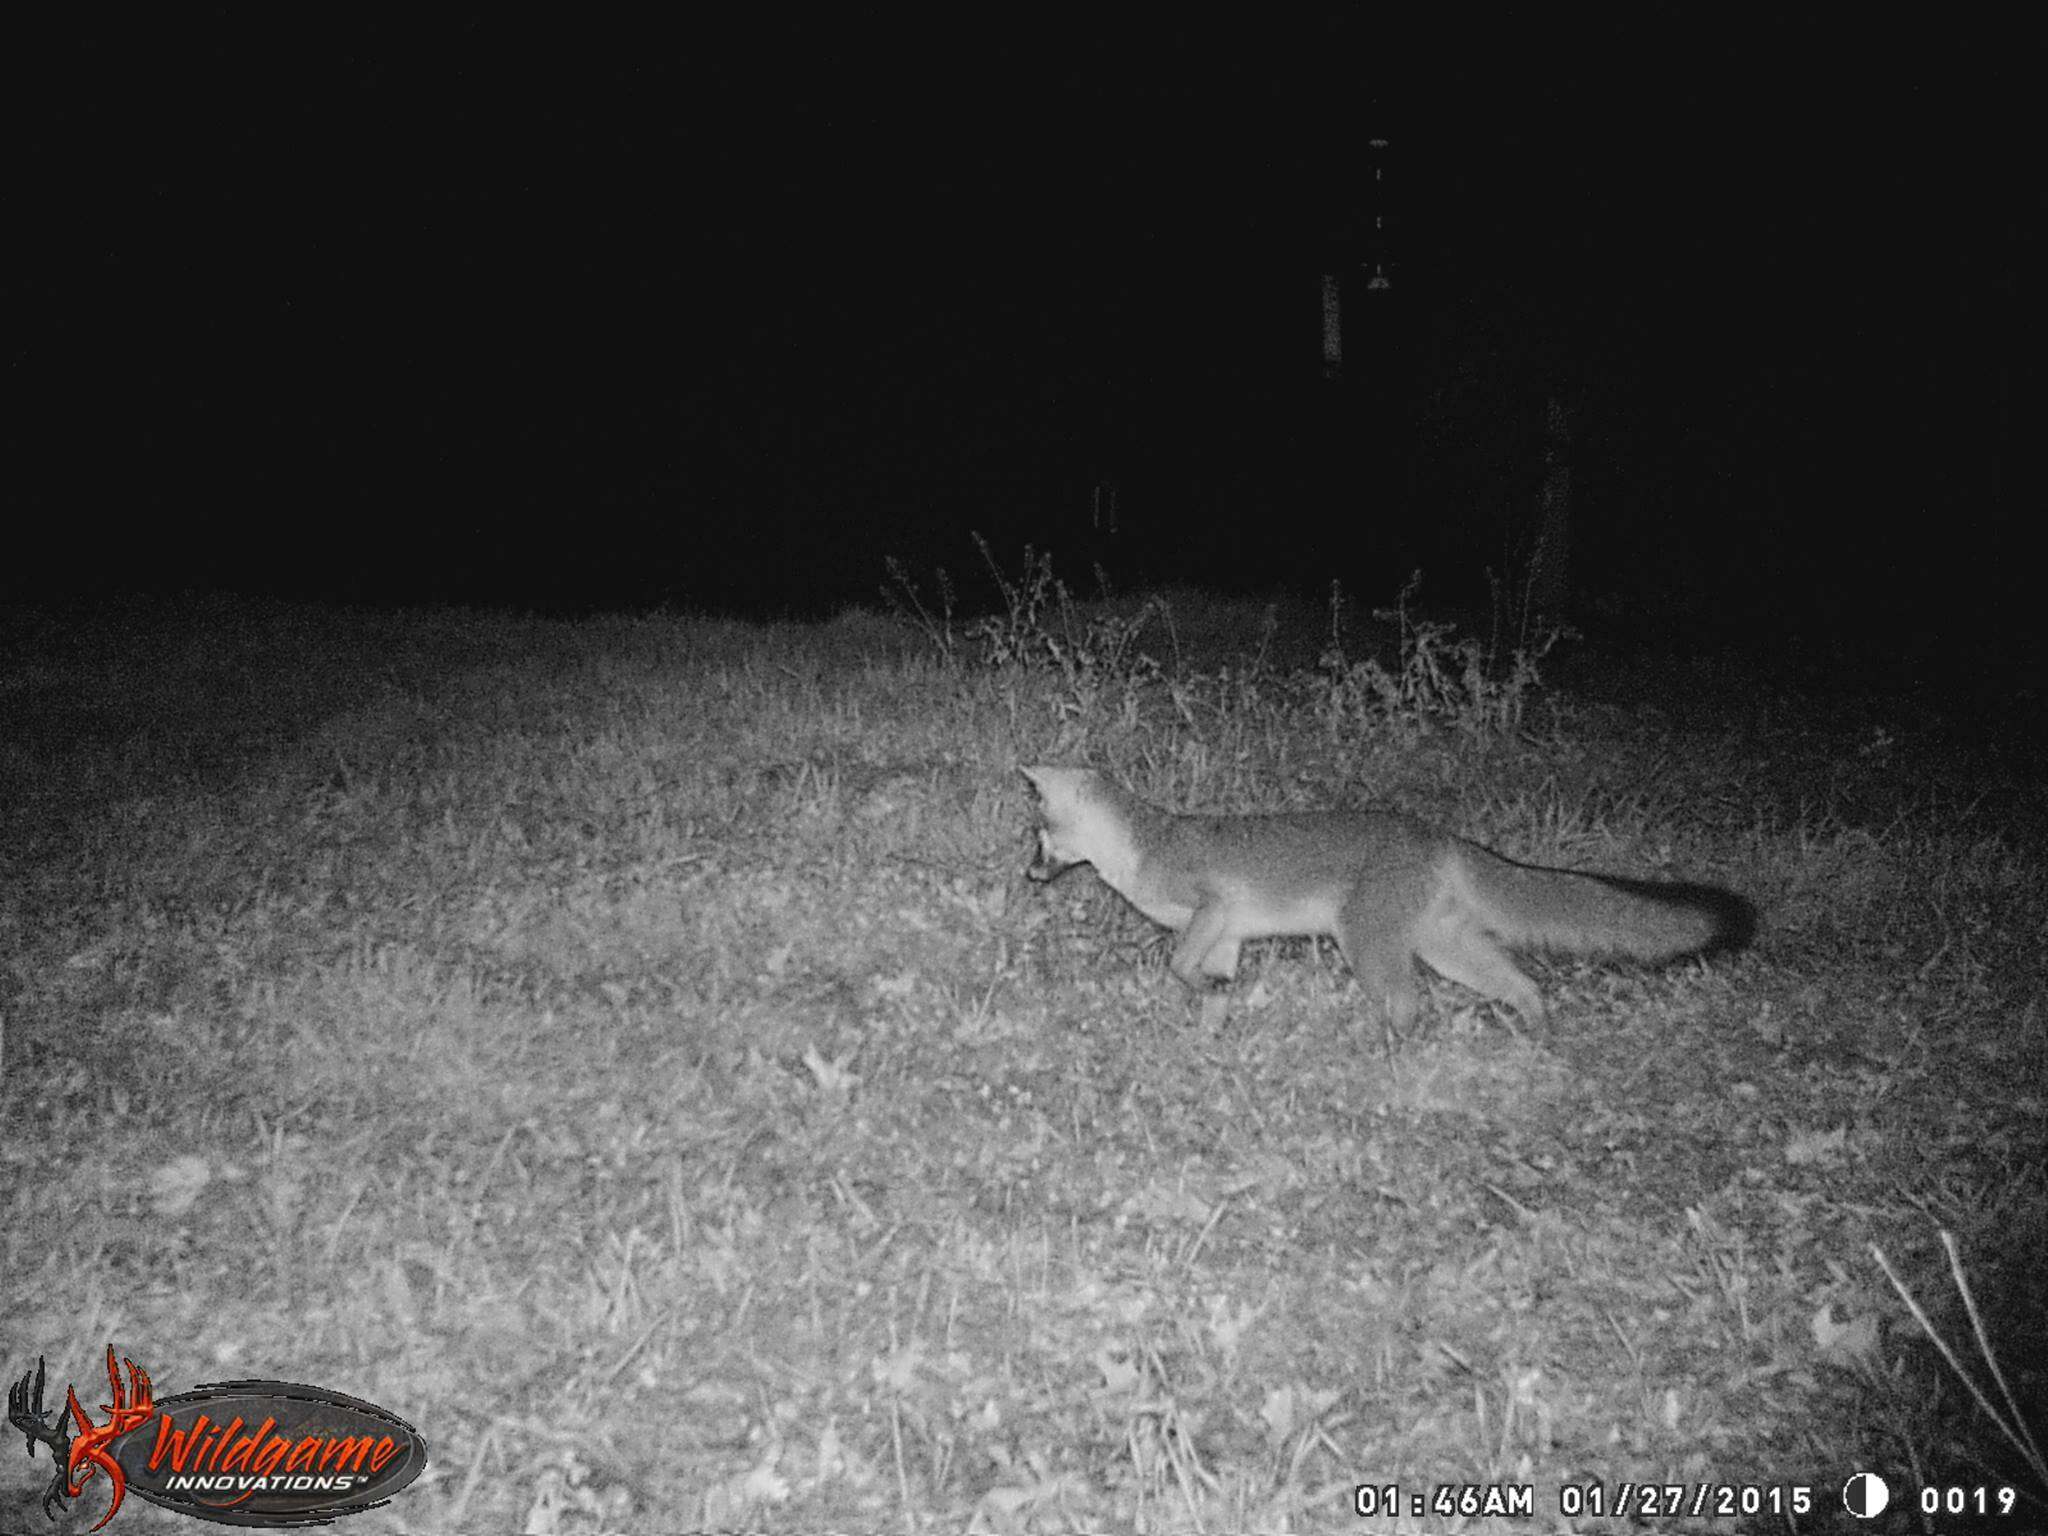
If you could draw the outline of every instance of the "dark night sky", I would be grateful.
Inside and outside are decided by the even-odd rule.
[[[1427,37],[1353,8],[1187,31],[1023,32],[1024,16],[927,26],[501,20],[496,14],[314,25],[226,14],[139,37],[130,23],[62,24],[11,59],[9,457],[35,539],[9,590],[196,581],[301,592],[791,606],[873,597],[883,555],[961,562],[967,530],[1080,550],[1091,488],[1115,481],[1131,571],[1221,581],[1346,581],[1379,596],[1418,558],[1453,583],[1491,558],[1483,502],[1527,497],[1532,449],[1515,429],[1557,387],[1575,401],[1576,554],[1588,579],[1708,606],[1887,608],[1919,596],[2017,603],[2020,541],[2011,424],[2036,394],[2038,333],[2028,310],[2041,197],[2015,39],[1857,36],[1775,22],[1744,34],[1720,12],[1638,8],[1620,34]],[[1353,333],[1348,402],[1317,379],[1316,274],[1367,255],[1376,213],[1396,283]],[[1374,187],[1370,138],[1390,140]]]

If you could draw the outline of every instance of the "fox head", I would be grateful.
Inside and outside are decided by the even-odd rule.
[[[1123,845],[1128,836],[1114,806],[1103,800],[1100,777],[1093,770],[1050,766],[1022,767],[1021,771],[1037,793],[1042,819],[1035,856],[1027,870],[1028,877],[1039,882],[1050,881],[1080,863],[1098,864],[1098,860]]]

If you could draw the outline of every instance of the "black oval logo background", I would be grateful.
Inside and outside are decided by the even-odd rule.
[[[147,1500],[186,1515],[236,1525],[282,1527],[315,1524],[382,1505],[417,1478],[427,1463],[427,1442],[410,1424],[376,1405],[322,1388],[278,1381],[239,1381],[209,1384],[158,1401],[149,1422],[121,1438],[113,1452],[133,1492]],[[183,1475],[246,1477],[261,1469],[245,1459],[229,1473],[208,1466],[233,1443],[217,1430],[239,1416],[244,1421],[233,1437],[237,1441],[260,1430],[267,1418],[276,1422],[268,1437],[289,1442],[346,1437],[395,1440],[399,1449],[379,1472],[363,1471],[364,1481],[344,1492],[309,1488],[300,1490],[170,1489],[167,1482],[180,1474],[167,1447],[162,1465],[152,1471],[148,1464],[166,1417],[188,1438]],[[202,1413],[209,1421],[203,1440],[194,1445],[191,1432]],[[295,1474],[321,1477],[317,1466]],[[275,1472],[290,1476],[282,1463]]]

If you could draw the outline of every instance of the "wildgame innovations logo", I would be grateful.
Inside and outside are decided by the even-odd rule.
[[[72,1387],[52,1413],[45,1403],[45,1362],[13,1384],[8,1395],[8,1423],[26,1436],[31,1460],[39,1443],[49,1449],[57,1468],[42,1498],[43,1511],[53,1520],[101,1473],[110,1489],[110,1505],[91,1530],[98,1531],[117,1515],[128,1492],[183,1514],[227,1524],[280,1527],[311,1525],[380,1506],[416,1479],[428,1461],[426,1442],[411,1425],[375,1405],[318,1387],[275,1381],[244,1381],[209,1384],[158,1400],[149,1373],[124,1356],[125,1384],[110,1344],[105,1362],[111,1400],[99,1406],[106,1420],[96,1423]]]

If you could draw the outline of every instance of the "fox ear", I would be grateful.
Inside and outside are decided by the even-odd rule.
[[[1100,776],[1093,769],[1050,765],[1021,766],[1019,771],[1027,778],[1043,804],[1048,807],[1077,805],[1086,801],[1100,781]]]

